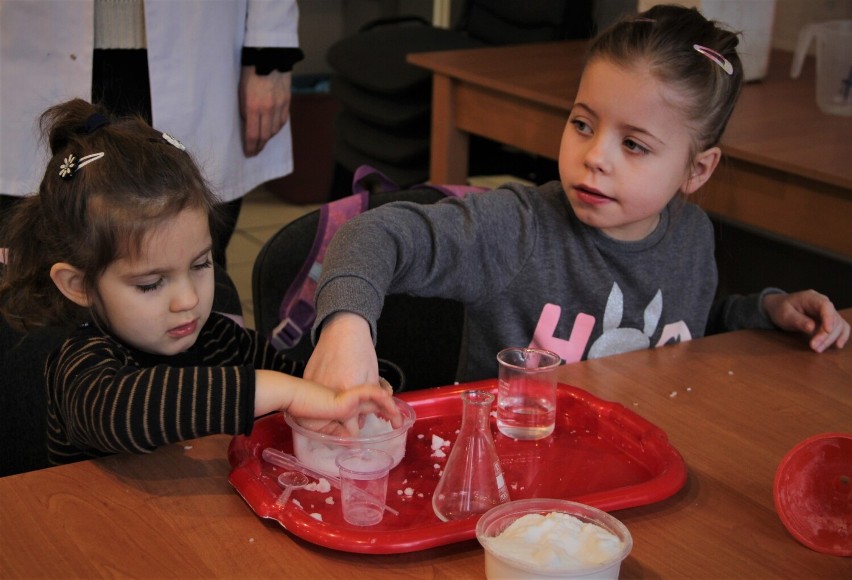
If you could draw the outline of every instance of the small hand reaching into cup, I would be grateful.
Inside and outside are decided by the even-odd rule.
[[[380,414],[395,428],[401,425],[403,420],[390,391],[385,387],[375,384],[365,384],[346,389],[336,390],[306,379],[300,379],[271,370],[258,370],[254,373],[256,378],[255,401],[255,417],[282,410],[308,424],[311,429],[333,435],[353,435],[358,433],[360,417],[372,414]]]

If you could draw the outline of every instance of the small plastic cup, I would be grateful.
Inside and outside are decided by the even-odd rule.
[[[392,455],[377,449],[363,448],[348,450],[337,456],[336,461],[339,470],[343,516],[346,522],[356,526],[369,526],[377,524],[382,520],[385,509],[389,471],[393,463]]]
[[[550,436],[555,429],[557,399],[555,370],[561,362],[560,356],[550,351],[536,348],[512,347],[501,350],[497,356],[498,374],[497,425],[500,432],[509,437],[522,440],[536,440]]]

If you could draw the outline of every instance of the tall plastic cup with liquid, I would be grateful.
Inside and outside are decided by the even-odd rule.
[[[812,44],[815,45],[816,69],[816,101],[819,108],[825,113],[837,115],[852,116],[852,20],[834,20],[824,22],[807,24],[800,32],[790,72],[792,78],[796,78],[800,75],[805,58]]]
[[[557,380],[554,372],[561,362],[559,355],[547,350],[525,347],[508,347],[497,353],[498,375],[497,426],[500,432],[515,439],[528,440],[542,439],[552,434],[555,428],[557,400]]]

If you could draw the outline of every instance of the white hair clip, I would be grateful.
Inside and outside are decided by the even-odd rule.
[[[60,166],[59,175],[64,179],[69,179],[74,176],[79,169],[92,162],[103,158],[105,154],[104,151],[83,156],[78,161],[73,154],[70,154],[65,158]]]
[[[696,51],[702,54],[721,67],[723,71],[729,75],[733,75],[734,69],[732,64],[723,56],[718,51],[696,44],[692,46]]]
[[[177,139],[164,132],[161,137],[170,144],[182,151],[186,150],[185,146]]]

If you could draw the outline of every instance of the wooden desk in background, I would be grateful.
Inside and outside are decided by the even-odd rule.
[[[798,543],[785,529],[773,506],[773,478],[781,458],[797,443],[817,433],[849,431],[852,425],[852,347],[819,355],[809,351],[801,337],[770,331],[742,331],[565,366],[559,372],[560,381],[586,389],[602,399],[619,402],[663,429],[684,458],[689,473],[684,489],[664,501],[613,512],[631,531],[635,547],[622,566],[621,578],[852,578],[852,559],[819,554]],[[259,519],[228,484],[227,436],[215,436],[166,447],[146,456],[117,456],[0,478],[0,578],[117,577],[215,577],[369,579],[484,578],[483,551],[475,540],[412,553],[393,555],[362,555],[329,550],[298,539],[276,524]],[[852,310],[843,311],[846,320],[852,320]]]
[[[789,79],[790,53],[773,51],[766,80],[746,84],[722,143],[727,160],[696,200],[705,208],[719,217],[754,226],[852,259],[852,117],[831,116],[820,112],[815,103],[814,62],[809,59],[799,80]],[[482,136],[552,159],[557,159],[561,136],[578,85],[586,45],[584,41],[409,54],[408,62],[434,71],[430,179],[434,183],[461,183],[467,178],[469,133]]]

